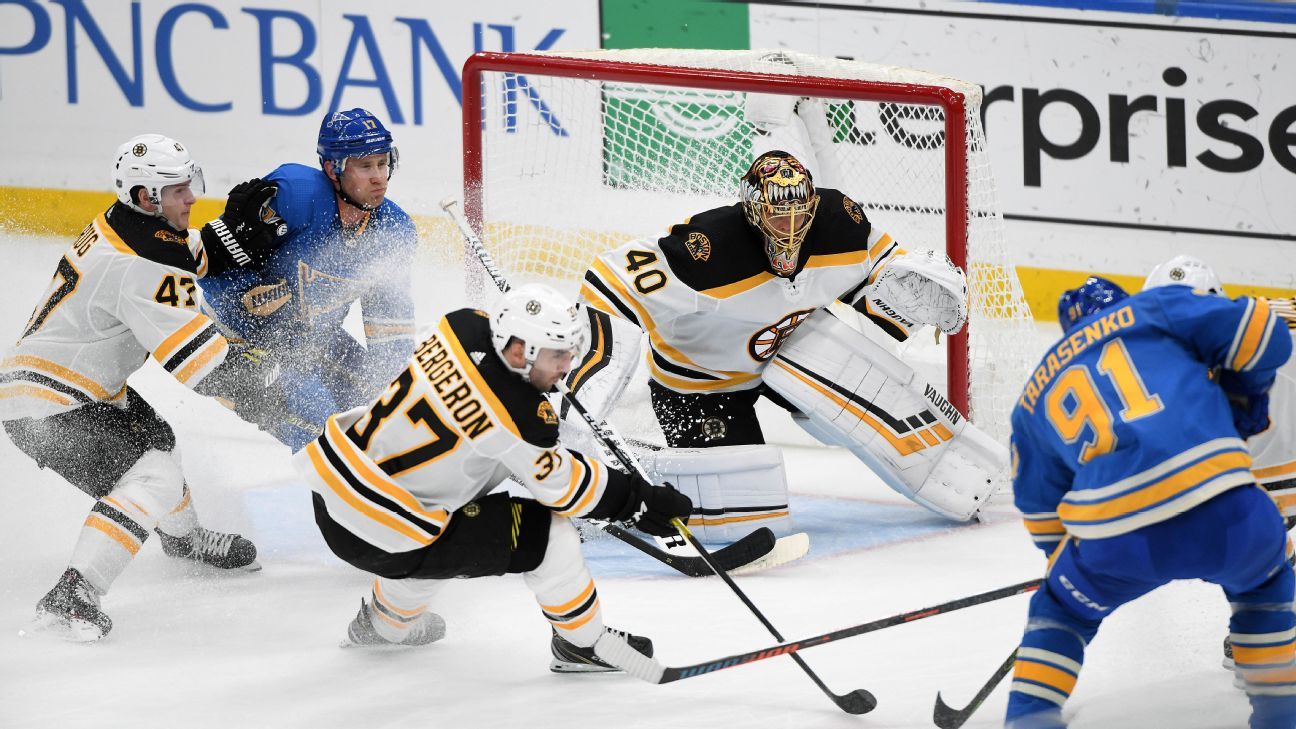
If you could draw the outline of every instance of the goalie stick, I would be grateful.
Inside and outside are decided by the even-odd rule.
[[[746,566],[756,567],[755,563],[773,552],[778,542],[769,528],[761,528],[715,552],[713,556],[725,570]],[[631,534],[624,529],[612,524],[599,524],[602,529],[616,538],[688,576],[707,576],[712,573],[705,561],[698,557],[671,554]],[[512,287],[495,264],[481,239],[454,206],[459,202],[452,197],[441,200],[441,207],[452,219],[475,257],[501,292],[506,292]],[[791,557],[792,549],[784,549],[769,567],[784,563],[800,557],[804,551]],[[605,431],[620,439],[605,422],[601,429],[587,417],[586,421],[596,434]],[[571,399],[564,389],[564,397]]]
[[[772,658],[867,633],[951,612],[965,608],[1033,591],[1039,588],[1042,581],[1037,579],[958,599],[922,609],[904,613],[792,642],[786,642],[749,652],[727,656],[695,664],[675,667],[664,666],[654,659],[639,654],[630,647],[610,653],[607,657],[626,667],[627,673],[650,683],[663,684],[695,677]]]

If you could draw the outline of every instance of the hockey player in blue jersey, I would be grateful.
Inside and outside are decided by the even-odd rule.
[[[239,268],[202,281],[210,314],[230,337],[248,341],[280,364],[277,396],[249,405],[234,399],[241,414],[296,451],[319,435],[328,416],[368,401],[390,381],[414,349],[414,316],[409,277],[418,238],[409,216],[386,196],[388,183],[397,166],[398,154],[390,133],[374,115],[360,108],[328,114],[320,127],[317,150],[321,168],[285,163],[269,174],[261,184],[275,186],[264,217],[280,217],[278,245],[261,269]],[[364,344],[342,328],[344,319],[357,300],[363,313]]]
[[[1110,281],[1091,277],[1082,287],[1064,293],[1058,307],[1065,336],[1045,353],[1012,413],[1014,499],[1036,544],[1050,556],[1046,582],[1032,599],[1025,633],[1017,653],[1006,724],[1014,729],[1064,727],[1060,709],[1075,685],[1087,645],[1111,611],[1173,580],[1198,578],[1221,586],[1233,610],[1230,629],[1238,670],[1252,705],[1251,728],[1296,727],[1296,615],[1291,611],[1296,580],[1286,561],[1286,534],[1278,510],[1250,473],[1251,460],[1244,439],[1268,427],[1267,396],[1277,368],[1289,358],[1293,346],[1264,299],[1229,299],[1175,286],[1151,289],[1131,297]]]

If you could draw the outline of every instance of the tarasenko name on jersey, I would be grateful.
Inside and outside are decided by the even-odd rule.
[[[1093,321],[1075,330],[1048,352],[1029,380],[1019,401],[1020,406],[1033,414],[1036,403],[1054,376],[1059,372],[1077,355],[1084,351],[1091,344],[1105,341],[1107,337],[1133,325],[1136,319],[1133,309],[1126,306],[1104,314]]]

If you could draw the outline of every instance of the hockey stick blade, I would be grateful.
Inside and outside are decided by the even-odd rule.
[[[711,569],[731,590],[766,628],[776,640],[785,641],[783,636],[726,572],[717,566],[712,556],[690,531],[682,519],[678,517],[670,520],[677,530],[698,553]],[[810,666],[797,653],[791,652],[787,654],[814,684],[841,709],[846,712],[857,715],[872,711],[877,705],[876,698],[867,690],[857,689],[841,695],[834,693]]]
[[[674,667],[656,665],[651,673],[635,671],[634,675],[654,683],[668,683],[695,677],[776,657],[875,631],[904,624],[1036,590],[1042,582],[1036,579],[914,611],[900,614],[793,642],[787,642],[745,653],[732,655],[696,664]]]
[[[772,552],[778,543],[772,531],[765,526],[711,554],[717,566],[726,572],[754,563]],[[608,524],[602,528],[613,536],[681,573],[691,577],[705,577],[714,574],[701,557],[676,555],[656,547],[614,524]]]
[[[733,575],[746,575],[780,566],[797,560],[806,555],[810,547],[809,535],[803,532],[783,537],[778,539],[772,551],[756,560],[728,571]]]
[[[1017,653],[1015,649],[978,692],[969,705],[960,710],[956,710],[946,705],[938,691],[933,716],[934,723],[941,729],[956,729],[962,726],[981,705],[1014,666]]]

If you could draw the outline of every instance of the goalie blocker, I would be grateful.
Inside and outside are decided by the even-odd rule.
[[[907,365],[824,309],[811,315],[785,343],[763,374],[764,383],[805,414],[797,421],[824,444],[845,446],[896,491],[943,516],[960,522],[971,519],[1005,477],[1009,459],[1007,449],[969,423],[939,391],[920,377]]]

